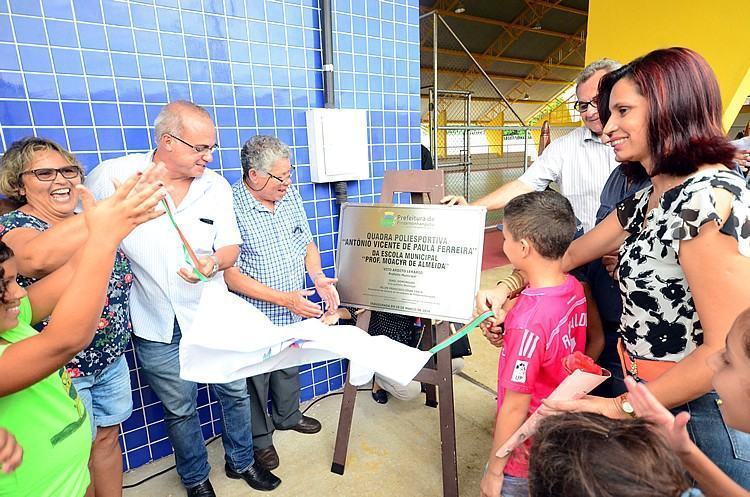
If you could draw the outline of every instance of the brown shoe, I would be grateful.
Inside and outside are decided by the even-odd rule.
[[[265,469],[270,471],[278,468],[280,463],[277,451],[273,445],[269,445],[271,446],[261,449],[256,449],[254,452],[255,456],[255,460]]]
[[[303,415],[299,422],[295,425],[288,428],[280,427],[276,428],[279,430],[293,430],[303,434],[314,434],[319,432],[322,427],[320,422],[314,418]]]

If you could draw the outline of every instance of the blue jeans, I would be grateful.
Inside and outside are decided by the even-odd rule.
[[[116,361],[109,365],[98,374],[72,378],[72,382],[85,406],[88,413],[92,431],[92,439],[96,437],[97,427],[107,427],[116,426],[130,417],[133,405],[131,392],[130,375],[127,362],[124,356],[120,356]]]
[[[182,334],[175,319],[172,341],[168,344],[133,337],[135,352],[142,371],[151,387],[163,404],[169,440],[174,448],[177,471],[185,487],[190,488],[208,480],[210,468],[196,406],[197,384],[180,379],[179,344]],[[222,413],[223,428],[222,439],[225,451],[225,459],[229,467],[236,472],[244,472],[254,463],[254,455],[251,431],[250,403],[244,379],[228,383],[211,385],[218,398]]]
[[[692,439],[700,449],[732,479],[744,488],[750,488],[750,434],[741,432],[729,427],[725,424],[719,408],[716,403],[718,396],[715,392],[711,392],[682,406],[675,408],[673,412],[687,411],[692,415],[687,427]]]
[[[503,483],[501,491],[501,497],[529,497],[528,479],[508,475],[504,475],[503,479]]]

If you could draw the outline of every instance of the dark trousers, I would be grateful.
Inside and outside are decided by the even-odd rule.
[[[299,382],[298,367],[293,367],[247,378],[247,387],[250,397],[250,403],[252,423],[253,445],[256,450],[267,448],[273,444],[273,433],[276,428],[287,429],[293,427],[303,418],[299,408],[300,386]],[[270,416],[267,410],[269,394],[272,402]]]
[[[627,391],[624,381],[622,369],[617,349],[619,322],[602,321],[605,341],[604,348],[597,362],[602,367],[608,370],[612,373],[612,377],[591,392],[591,395],[613,398],[618,396]]]

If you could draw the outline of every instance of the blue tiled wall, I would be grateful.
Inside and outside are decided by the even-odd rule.
[[[338,210],[329,184],[311,184],[304,110],[323,106],[319,0],[0,0],[0,153],[16,139],[33,134],[53,138],[77,154],[88,170],[107,158],[148,150],[154,145],[152,121],[162,105],[174,99],[190,99],[206,107],[216,119],[220,148],[212,165],[232,183],[240,178],[239,146],[253,134],[274,134],[291,145],[297,167],[296,179],[327,272],[332,272],[338,224]],[[349,201],[376,202],[385,170],[419,169],[419,37],[418,0],[334,0],[334,39],[337,107],[368,109],[371,179],[348,183]],[[171,453],[160,405],[150,388],[142,381],[132,351],[127,351],[133,388],[134,415],[123,424],[122,443],[126,470]],[[301,368],[302,400],[342,387],[342,361],[332,361]],[[205,438],[221,432],[218,405],[204,385],[199,390],[199,412]]]

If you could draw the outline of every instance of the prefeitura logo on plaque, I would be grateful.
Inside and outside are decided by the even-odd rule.
[[[396,223],[396,218],[393,211],[385,211],[381,220],[380,225],[383,227],[393,227]]]

